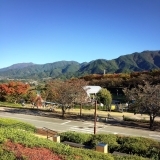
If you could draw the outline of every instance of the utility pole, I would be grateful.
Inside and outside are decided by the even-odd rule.
[[[96,127],[97,115],[97,101],[95,97],[95,107],[94,120],[94,134],[96,134]]]

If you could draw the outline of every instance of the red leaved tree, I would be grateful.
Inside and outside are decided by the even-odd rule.
[[[16,81],[11,81],[11,82],[3,84],[0,84],[0,94],[2,95],[0,95],[2,99],[6,100],[6,101],[18,103],[16,102],[19,101],[27,92],[30,86],[29,84],[24,83]]]

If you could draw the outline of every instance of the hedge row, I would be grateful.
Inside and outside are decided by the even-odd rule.
[[[98,134],[94,135],[81,133],[71,132],[60,133],[61,139],[61,141],[69,141],[82,144],[89,145],[94,149],[99,142],[100,144],[100,142],[108,144],[108,149],[110,153],[113,153],[115,151],[133,155],[136,155],[149,158],[153,158],[155,160],[159,160],[160,158],[160,142],[154,141],[154,140],[142,137],[129,137],[117,135],[107,134]]]

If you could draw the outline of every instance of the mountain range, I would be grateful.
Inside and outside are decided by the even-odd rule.
[[[31,63],[20,63],[4,68],[0,69],[0,77],[3,78],[14,78],[29,79],[38,79],[51,77],[54,78],[65,78],[78,77],[83,76],[89,74],[100,74],[107,73],[124,73],[122,72],[128,73],[136,71],[146,71],[156,69],[160,69],[160,50],[156,51],[144,51],[140,53],[136,52],[131,54],[121,56],[117,58],[112,60],[100,59],[94,60],[89,62],[79,63],[75,61],[61,61],[50,63],[42,64],[42,65]]]

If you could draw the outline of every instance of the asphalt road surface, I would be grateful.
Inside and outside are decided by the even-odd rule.
[[[7,112],[6,112],[2,110],[0,112],[0,117],[11,118],[19,120],[25,122],[29,123],[37,127],[37,128],[41,128],[45,127],[49,129],[51,129],[58,132],[73,131],[78,132],[94,134],[94,121],[79,121],[69,120],[54,118],[45,117],[33,115],[24,114]],[[113,134],[119,134],[129,136],[137,136],[151,138],[157,140],[155,141],[160,141],[160,132],[145,130],[130,128],[125,127],[113,126],[110,124],[97,122],[96,125],[96,133]]]

